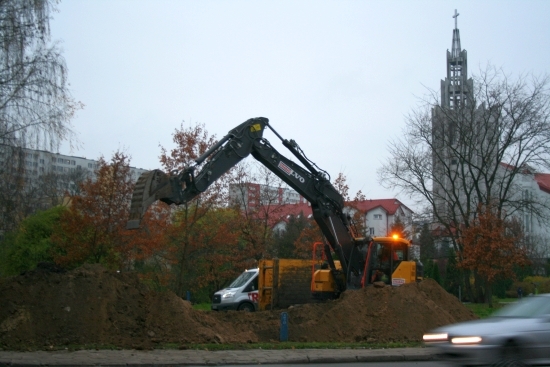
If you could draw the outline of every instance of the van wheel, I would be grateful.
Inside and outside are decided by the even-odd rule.
[[[250,303],[242,303],[238,308],[239,311],[250,312],[254,312],[255,310],[254,305],[253,305]]]

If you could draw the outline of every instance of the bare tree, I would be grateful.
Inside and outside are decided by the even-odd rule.
[[[89,177],[89,171],[84,169],[75,169],[74,171],[66,172],[53,172],[53,171],[45,173],[36,180],[35,185],[38,191],[39,199],[41,206],[45,208],[67,204],[67,198],[74,196],[80,195],[81,191],[81,184],[85,182]]]
[[[261,164],[255,163],[241,162],[236,168],[231,184],[232,192],[232,205],[239,209],[244,219],[240,223],[242,236],[250,248],[252,256],[256,260],[268,257],[278,256],[279,251],[275,245],[272,228],[281,215],[282,205],[289,204],[289,198],[283,193],[290,188],[284,182],[271,171]]]
[[[402,137],[389,143],[390,157],[378,171],[378,180],[384,187],[401,190],[427,207],[432,214],[440,234],[449,239],[460,257],[462,250],[459,240],[463,229],[472,225],[478,205],[488,205],[496,202],[499,217],[503,219],[529,215],[541,225],[547,224],[550,205],[544,196],[529,194],[525,182],[538,172],[550,169],[550,111],[549,78],[545,76],[540,78],[529,75],[513,79],[494,67],[489,67],[474,78],[474,88],[469,98],[459,105],[449,108],[441,107],[437,91],[431,91],[418,108],[408,115]]]
[[[25,156],[25,148],[45,148],[51,150],[57,149],[61,141],[68,140],[74,144],[74,136],[70,122],[76,110],[83,106],[73,99],[68,88],[67,69],[58,46],[50,43],[49,20],[54,9],[55,0],[0,0],[0,192],[0,232],[13,229],[21,219],[32,212],[37,203],[38,188],[29,184],[33,173],[26,165]]]
[[[82,105],[72,99],[68,89],[66,65],[57,44],[50,45],[49,22],[50,14],[54,9],[53,1],[47,0],[26,1],[22,0],[2,0],[0,4],[0,143],[11,145],[56,148],[61,140],[73,137],[70,120],[77,109]]]
[[[19,222],[25,217],[28,210],[28,197],[30,193],[24,190],[25,184],[25,153],[23,149],[16,147],[0,145],[0,236],[6,231],[14,230]]]

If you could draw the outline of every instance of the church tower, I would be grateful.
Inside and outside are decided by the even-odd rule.
[[[452,47],[451,51],[447,50],[447,75],[445,79],[441,81],[441,108],[447,108],[454,109],[463,104],[468,102],[470,96],[473,91],[473,80],[467,78],[467,51],[461,49],[460,36],[459,30],[457,27],[457,19],[459,15],[456,10],[453,16],[455,20],[455,27],[453,30]]]
[[[465,136],[465,129],[470,123],[463,118],[468,115],[465,111],[473,107],[473,79],[468,79],[467,68],[467,52],[461,48],[460,35],[457,25],[458,14],[456,10],[453,16],[456,25],[453,30],[452,45],[451,51],[447,50],[447,74],[445,79],[441,81],[441,100],[439,105],[433,106],[431,119],[432,129],[432,144],[433,185],[432,192],[437,216],[442,217],[452,216],[450,205],[456,197],[453,193],[459,184],[464,182],[459,166],[461,161],[465,154],[463,140]]]

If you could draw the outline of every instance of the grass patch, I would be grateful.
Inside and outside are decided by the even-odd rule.
[[[199,304],[194,304],[192,305],[193,309],[198,310],[205,310],[210,311],[211,309],[211,304],[209,303],[197,303]]]
[[[491,309],[486,303],[480,304],[482,303],[465,303],[464,305],[480,318],[485,318],[491,316],[494,312],[507,305],[518,301],[514,298],[499,299],[493,298],[493,306]]]

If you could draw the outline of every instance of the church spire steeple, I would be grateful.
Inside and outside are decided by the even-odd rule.
[[[455,13],[452,18],[455,18],[455,27],[453,31],[453,35],[452,52],[451,54],[453,58],[459,57],[461,51],[459,31],[457,27],[457,19],[460,14],[458,13],[456,9],[455,8]]]
[[[456,9],[453,17],[455,21],[455,27],[453,30],[453,35],[451,52],[447,51],[447,77],[441,81],[441,106],[454,109],[467,102],[467,98],[473,89],[473,83],[471,79],[467,80],[467,51],[461,49],[459,30],[457,26],[457,21],[459,14]]]

